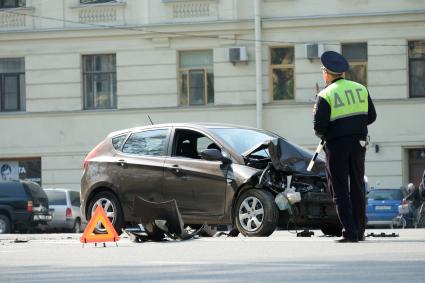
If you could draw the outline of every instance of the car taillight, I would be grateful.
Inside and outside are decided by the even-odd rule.
[[[94,149],[89,152],[85,159],[83,163],[83,167],[85,171],[87,169],[89,160],[94,156],[95,156],[98,150],[102,143],[102,142],[97,145],[96,145]]]
[[[66,218],[72,218],[72,209],[71,208],[67,208],[66,211]]]
[[[27,210],[28,212],[32,212],[33,210],[33,202],[32,201],[28,201],[27,204]]]

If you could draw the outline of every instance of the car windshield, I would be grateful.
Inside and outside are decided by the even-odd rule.
[[[217,135],[227,143],[237,152],[241,154],[245,152],[250,149],[256,145],[265,141],[273,139],[279,137],[271,133],[265,132],[260,131],[252,129],[234,128],[210,128],[211,132]]]
[[[368,199],[379,200],[399,200],[403,199],[403,193],[398,189],[376,189],[378,190],[373,190],[369,192],[368,197]]]

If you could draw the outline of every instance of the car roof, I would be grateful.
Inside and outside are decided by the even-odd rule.
[[[72,191],[79,192],[76,190],[64,188],[42,188],[45,190],[49,190],[54,191],[52,190],[57,191]]]
[[[231,128],[248,129],[259,130],[259,129],[252,127],[240,125],[231,124],[223,123],[214,123],[198,122],[195,122],[191,123],[168,123],[149,125],[134,127],[112,132],[107,137],[111,137],[131,132],[149,129],[153,129],[167,127],[190,127],[195,128],[201,130],[208,130],[208,128]]]

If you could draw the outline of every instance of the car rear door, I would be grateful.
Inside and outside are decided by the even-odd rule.
[[[224,215],[225,203],[225,195],[227,186],[226,177],[228,166],[224,165],[218,161],[208,161],[200,159],[200,152],[213,142],[210,138],[198,131],[185,129],[176,128],[173,132],[173,142],[171,150],[171,156],[165,160],[164,181],[164,196],[168,199],[176,199],[180,211],[185,218],[198,217],[206,219],[216,219]],[[193,148],[191,150],[184,152],[183,147]]]
[[[147,200],[159,202],[163,200],[162,190],[164,173],[164,167],[165,156],[167,152],[168,139],[170,128],[162,128],[145,130],[131,133],[123,145],[121,149],[117,151],[114,157],[115,163],[115,174],[125,215],[132,215],[134,197],[137,195]]]

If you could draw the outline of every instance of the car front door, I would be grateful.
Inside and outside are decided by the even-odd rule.
[[[171,152],[171,156],[165,160],[164,168],[164,196],[169,199],[176,199],[180,211],[185,218],[197,217],[212,219],[217,219],[223,216],[225,205],[225,199],[227,184],[227,170],[228,166],[219,161],[207,161],[200,158],[200,151],[215,143],[210,138],[197,131],[185,129],[175,129],[173,136],[173,142]]]
[[[134,197],[137,195],[147,200],[156,202],[163,201],[162,189],[164,173],[164,164],[168,140],[169,128],[161,128],[136,132],[132,133],[125,142],[121,148],[114,157],[117,169],[120,173],[115,175],[121,180],[117,180],[122,201],[125,215],[132,215]]]

